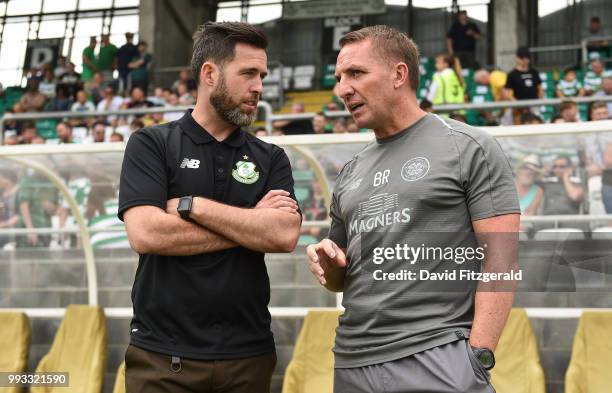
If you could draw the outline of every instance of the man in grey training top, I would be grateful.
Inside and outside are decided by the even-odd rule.
[[[467,244],[487,251],[482,260],[483,274],[516,271],[517,265],[515,243],[505,235],[517,235],[520,210],[510,166],[498,143],[486,133],[461,123],[422,112],[415,96],[419,75],[419,59],[417,47],[406,35],[386,26],[372,26],[346,34],[340,41],[341,50],[336,65],[336,92],[344,101],[358,127],[373,129],[377,138],[347,163],[338,176],[330,210],[332,222],[328,238],[307,248],[310,270],[326,289],[344,293],[343,304],[346,310],[341,317],[336,336],[334,389],[335,393],[384,392],[493,392],[488,371],[494,364],[493,354],[511,307],[516,282],[511,280],[502,290],[485,289],[485,283],[475,280],[453,279],[451,274],[439,281],[426,282],[429,275],[466,267],[470,262],[463,263]],[[430,244],[443,245],[455,255],[435,268],[402,252],[410,245],[425,250]]]

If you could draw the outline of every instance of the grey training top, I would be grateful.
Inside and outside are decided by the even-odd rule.
[[[428,114],[407,129],[392,137],[375,141],[368,145],[343,168],[338,177],[330,210],[332,220],[329,238],[347,251],[348,264],[344,284],[343,306],[347,309],[340,319],[334,350],[337,368],[360,367],[394,360],[469,336],[474,310],[475,281],[461,281],[454,292],[438,287],[407,280],[381,281],[373,279],[373,271],[379,269],[390,272],[411,264],[396,261],[374,264],[371,252],[374,247],[392,247],[398,244],[429,245],[437,241],[453,248],[470,242],[465,234],[473,232],[472,221],[512,213],[521,213],[511,168],[498,142],[489,134],[459,122]],[[435,232],[444,232],[450,235],[441,240],[440,235]]]

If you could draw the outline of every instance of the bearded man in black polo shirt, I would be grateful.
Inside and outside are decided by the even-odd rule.
[[[126,392],[268,392],[276,358],[273,336],[270,327],[271,317],[267,308],[270,297],[269,280],[264,261],[264,252],[291,252],[298,240],[301,217],[293,191],[294,184],[288,157],[281,148],[264,142],[242,130],[254,120],[263,88],[262,80],[267,74],[266,37],[260,30],[245,23],[206,23],[194,36],[192,70],[199,87],[196,107],[177,121],[141,130],[130,138],[125,153],[121,176],[119,218],[124,220],[131,246],[141,255],[133,289],[134,317],[131,324],[131,342],[126,354]]]

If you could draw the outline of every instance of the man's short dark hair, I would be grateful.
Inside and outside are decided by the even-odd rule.
[[[103,126],[106,127],[106,123],[102,121],[97,121],[93,123],[92,128],[93,130],[96,126],[101,125]]]
[[[341,48],[349,44],[361,42],[368,40],[372,40],[372,47],[378,56],[391,62],[404,62],[408,67],[410,87],[414,92],[418,89],[420,72],[419,66],[420,62],[418,49],[415,43],[406,34],[386,25],[370,26],[354,31],[348,33],[341,38],[339,42]]]
[[[62,121],[58,123],[57,123],[56,127],[60,125],[63,125],[69,129],[72,130],[73,127],[72,126],[69,121]]]
[[[591,22],[601,23],[600,22],[600,18],[596,16],[592,16],[594,17],[591,17]]]
[[[607,108],[607,103],[602,101],[595,101],[594,103],[593,101],[589,107],[589,120],[591,120],[592,114],[595,110],[602,108]]]
[[[559,108],[559,112],[561,113],[570,108],[575,107],[577,106],[576,102],[575,102],[571,100],[565,100],[567,101],[562,101]]]
[[[573,162],[570,156],[563,154],[559,155],[552,161],[563,160],[565,161],[567,165],[571,167],[573,164]]]
[[[191,70],[198,86],[200,81],[200,72],[203,64],[209,60],[221,67],[235,57],[235,47],[237,43],[242,43],[250,45],[260,49],[266,49],[268,44],[268,40],[264,32],[255,26],[246,23],[236,22],[207,22],[200,27],[193,37],[194,41],[191,63]]]
[[[34,128],[35,130],[36,126],[35,123],[31,121],[24,122],[23,129],[30,129]]]

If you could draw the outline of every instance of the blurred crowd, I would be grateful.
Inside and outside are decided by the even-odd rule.
[[[72,117],[64,119],[47,119],[5,122],[4,145],[25,144],[88,143],[125,141],[131,133],[140,128],[177,119],[183,115],[182,111],[149,114],[140,116],[98,116],[95,112],[129,109],[160,107],[169,108],[194,104],[196,85],[188,69],[181,71],[171,87],[154,87],[149,95],[149,78],[152,55],[148,53],[146,42],[133,43],[133,34],[125,33],[126,42],[119,48],[110,42],[108,35],[101,35],[98,48],[98,37],[91,37],[89,46],[84,49],[82,55],[82,73],[75,72],[75,64],[60,56],[56,67],[46,63],[39,69],[29,70],[26,74],[27,82],[25,90],[18,100],[6,109],[5,113],[81,112],[84,117]]]

